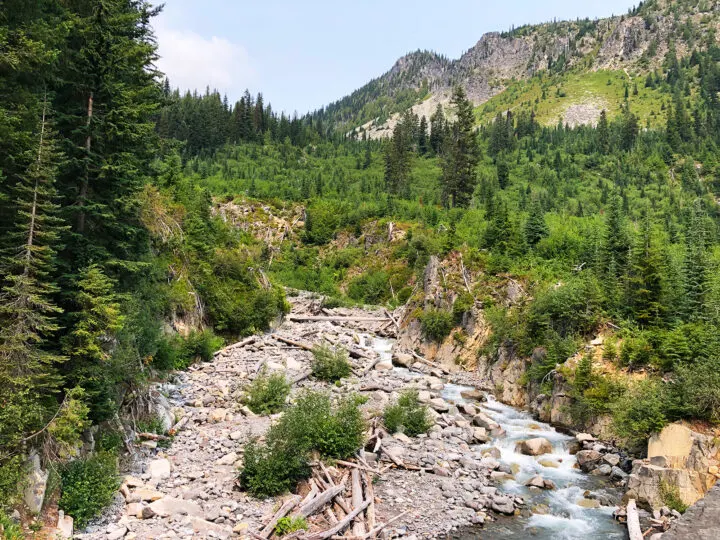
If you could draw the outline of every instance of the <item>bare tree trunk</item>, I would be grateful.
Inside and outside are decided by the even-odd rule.
[[[94,94],[91,92],[88,99],[88,109],[86,127],[88,131],[85,145],[86,155],[85,176],[81,184],[78,201],[80,208],[77,220],[77,228],[78,232],[84,232],[86,215],[83,209],[87,197],[89,186],[89,166],[88,162],[90,158],[91,147],[92,143],[92,137],[90,133],[90,129],[93,113],[93,106]]]
[[[23,271],[23,275],[27,276],[29,274],[32,255],[32,247],[34,242],[37,211],[38,192],[40,179],[38,174],[36,174],[33,193],[33,200],[30,213],[30,221],[26,245],[25,256],[25,263]],[[39,170],[42,163],[42,155],[46,123],[47,101],[47,96],[44,97],[40,135],[38,150],[38,154],[36,163]]]

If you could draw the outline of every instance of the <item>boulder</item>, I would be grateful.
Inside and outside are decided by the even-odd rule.
[[[73,537],[73,518],[64,514],[63,510],[59,510],[58,516],[57,529],[57,535],[59,540],[70,539]]]
[[[620,456],[617,454],[605,454],[603,457],[603,462],[606,463],[611,466],[617,466],[620,462]]]
[[[588,472],[596,467],[602,458],[602,454],[594,450],[583,450],[576,453],[577,462],[579,466],[584,472]]]
[[[219,423],[225,421],[226,417],[228,413],[227,409],[223,408],[218,408],[212,410],[208,417],[208,423]]]
[[[499,424],[483,412],[478,412],[473,418],[473,423],[475,426],[482,427],[486,429],[491,430],[499,428]]]
[[[657,456],[664,457],[668,466],[678,468],[684,467],[690,455],[693,444],[693,432],[688,428],[678,423],[668,424],[660,433],[651,436],[648,442],[647,458],[651,459]]]
[[[153,480],[161,480],[170,477],[171,473],[171,465],[168,459],[163,458],[151,461],[148,465],[148,472]]]
[[[119,527],[110,529],[107,532],[106,537],[105,535],[106,540],[119,540],[125,536],[128,531],[127,527],[123,525]]]
[[[171,497],[164,497],[164,498],[156,501],[150,504],[149,508],[158,515],[162,517],[167,517],[173,515],[187,515],[193,517],[205,518],[202,508],[195,502],[188,500],[179,499]]]
[[[227,526],[215,523],[196,517],[192,517],[190,521],[194,532],[202,538],[206,538],[210,537],[215,538],[229,538],[233,533],[233,529]]]
[[[548,489],[546,490],[556,489],[556,485],[551,480],[545,479],[541,475],[537,475],[527,481],[524,485],[530,487],[535,487],[541,489]]]
[[[594,442],[596,441],[595,437],[590,434],[586,433],[578,433],[575,437],[577,441],[581,443],[590,442]]]
[[[552,445],[547,439],[539,437],[517,442],[515,450],[525,455],[530,455],[535,456],[548,453],[552,453],[553,449]]]
[[[175,422],[175,415],[173,412],[173,408],[166,397],[159,391],[154,389],[153,389],[150,393],[150,398],[148,406],[149,410],[149,417],[160,420],[163,432],[166,432],[171,429]]]
[[[491,509],[498,513],[508,515],[512,515],[515,511],[515,507],[514,502],[511,497],[504,496],[500,496],[494,498],[491,505]]]
[[[30,469],[26,478],[26,484],[23,494],[23,498],[25,503],[32,514],[38,514],[41,512],[48,481],[49,473],[41,468],[40,458],[37,453],[33,453],[30,457]]]
[[[147,501],[149,502],[156,501],[163,498],[165,494],[150,488],[145,487],[134,490],[131,494],[131,498],[125,502],[131,502],[131,499],[135,499],[139,502],[140,501]]]
[[[439,412],[445,412],[449,410],[450,406],[444,399],[440,398],[431,398],[428,403],[430,407]]]
[[[460,392],[461,397],[468,400],[485,401],[487,400],[485,393],[476,389],[471,390],[464,390]]]
[[[394,364],[403,367],[410,368],[414,362],[414,358],[411,354],[399,352],[394,354],[392,359]]]
[[[389,371],[393,369],[393,366],[392,361],[388,360],[382,360],[375,364],[374,369],[378,371]]]
[[[474,427],[472,433],[472,440],[474,443],[478,443],[482,444],[490,441],[490,437],[487,432],[485,428],[481,427]]]
[[[216,464],[221,465],[231,465],[235,463],[239,458],[238,454],[235,452],[230,452],[222,457],[216,461]]]

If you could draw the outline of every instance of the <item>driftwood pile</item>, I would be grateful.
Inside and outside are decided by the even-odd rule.
[[[404,515],[400,514],[385,522],[377,522],[375,510],[376,500],[373,489],[373,482],[382,471],[373,468],[363,459],[361,452],[354,461],[338,461],[336,466],[328,467],[321,462],[314,463],[312,469],[312,477],[301,484],[298,490],[299,494],[289,497],[267,521],[259,532],[250,532],[251,536],[258,539],[272,539],[277,523],[286,516],[293,518],[307,518],[311,526],[311,531],[300,531],[284,537],[305,540],[318,540],[334,538],[355,539],[374,539],[386,527]]]

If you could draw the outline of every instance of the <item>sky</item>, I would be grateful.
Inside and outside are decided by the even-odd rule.
[[[581,17],[593,18],[625,13],[634,4],[632,0],[353,0],[163,0],[165,7],[154,23],[159,44],[159,68],[168,76],[173,87],[204,91],[206,87],[216,88],[234,103],[247,88],[254,94],[262,91],[266,103],[270,102],[275,110],[303,114],[343,97],[389,69],[399,57],[418,49],[429,49],[454,59],[475,44],[485,32],[507,30],[512,26]]]

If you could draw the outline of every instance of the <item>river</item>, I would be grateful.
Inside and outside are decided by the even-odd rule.
[[[572,437],[559,432],[549,424],[537,421],[530,413],[501,403],[489,395],[487,402],[479,404],[480,409],[495,420],[505,431],[505,435],[477,448],[480,449],[496,447],[500,454],[499,460],[513,469],[514,477],[505,481],[500,487],[503,491],[521,496],[526,502],[526,511],[519,515],[508,517],[499,516],[494,522],[486,523],[482,528],[472,527],[455,533],[450,537],[456,540],[485,539],[521,539],[530,538],[544,540],[607,539],[626,539],[625,528],[613,518],[614,506],[595,506],[597,501],[584,496],[589,491],[592,497],[615,501],[618,495],[610,483],[600,478],[586,474],[576,467],[576,458],[567,450]],[[544,437],[553,445],[553,453],[536,456],[526,456],[515,451],[516,442],[534,437]],[[474,388],[446,382],[441,394],[444,399],[457,404],[466,401],[460,393]],[[558,486],[555,490],[530,489],[522,484],[537,475],[552,481]],[[375,337],[371,345],[383,358],[390,359],[394,341]],[[414,372],[396,366],[394,370],[413,376]]]

